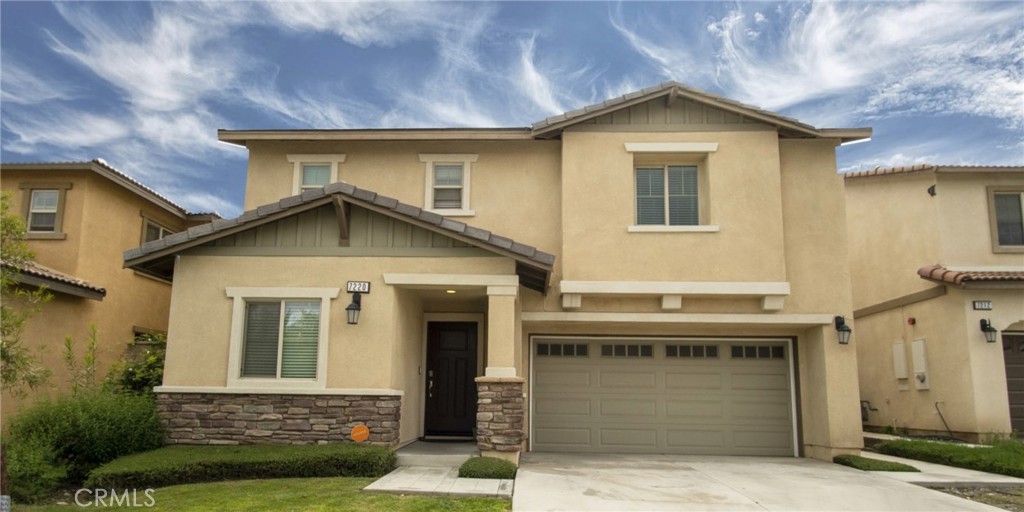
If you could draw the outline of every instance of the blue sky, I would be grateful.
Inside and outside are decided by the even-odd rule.
[[[0,7],[0,157],[4,162],[86,160],[98,157],[191,209],[237,215],[244,195],[246,150],[217,142],[216,129],[376,128],[387,127],[525,126],[554,114],[672,80],[790,116],[818,127],[874,127],[874,140],[838,149],[840,170],[926,162],[948,164],[1019,164],[1024,162],[1024,2],[842,3],[766,2],[483,3],[83,2],[58,3],[2,1]]]

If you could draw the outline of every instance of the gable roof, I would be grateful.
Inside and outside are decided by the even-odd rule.
[[[843,177],[848,179],[890,175],[902,175],[920,173],[1024,173],[1024,166],[961,166],[939,165],[926,163],[905,166],[877,167],[869,170],[846,172]]]
[[[102,159],[97,158],[90,161],[72,162],[22,162],[0,163],[0,169],[6,170],[39,171],[92,171],[125,188],[142,198],[180,218],[188,220],[204,220],[203,217],[219,218],[219,214],[212,212],[191,212],[138,181],[111,166]]]
[[[532,134],[538,138],[556,138],[566,128],[575,124],[661,97],[666,97],[670,104],[678,98],[684,98],[716,108],[739,114],[777,127],[783,136],[802,138],[839,138],[844,142],[848,142],[870,138],[871,128],[831,129],[819,129],[792,118],[693,88],[674,81],[669,81],[658,85],[548,118],[532,124]]]
[[[34,262],[12,263],[0,260],[0,266],[16,270],[18,274],[15,278],[19,284],[37,287],[45,287],[51,291],[101,301],[105,296],[106,292],[104,288],[92,284],[82,279],[45,267]]]
[[[919,269],[918,274],[921,278],[939,283],[964,287],[971,285],[994,285],[1018,288],[1024,286],[1024,271],[957,271],[949,270],[941,265],[929,265]]]
[[[232,219],[219,219],[142,245],[124,252],[124,266],[165,278],[169,262],[176,253],[324,205],[345,202],[400,220],[515,260],[522,286],[544,292],[555,260],[555,256],[514,240],[466,224],[374,192],[343,182],[337,182],[318,189],[308,190],[299,195],[284,198],[277,202],[260,206]],[[165,269],[162,276],[158,269]]]

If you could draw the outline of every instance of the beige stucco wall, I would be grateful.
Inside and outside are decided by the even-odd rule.
[[[937,401],[951,431],[984,434],[1010,432],[1006,385],[1001,343],[986,343],[979,327],[979,319],[989,319],[1001,330],[1024,318],[1024,297],[1017,290],[968,290],[950,289],[947,295],[858,319],[858,350],[862,362],[860,380],[861,397],[879,410],[870,414],[869,425],[945,432],[946,428],[935,408]],[[917,390],[913,379],[913,366],[910,342],[925,339],[929,389]],[[909,379],[899,380],[894,377],[892,345],[904,341]],[[992,300],[993,311],[973,311],[973,300]]]
[[[567,132],[563,134],[562,169],[562,216],[563,244],[561,262],[566,280],[768,281],[786,281],[783,240],[778,138],[774,131],[749,131],[745,132],[662,133],[642,132],[618,133],[588,132]],[[718,233],[629,233],[627,228],[635,223],[634,154],[624,150],[626,142],[716,142],[719,150],[708,155],[700,170],[709,192],[705,198],[711,223],[721,227]],[[673,159],[679,155],[665,155]]]
[[[45,347],[43,363],[55,373],[47,392],[67,391],[66,369],[61,358],[64,337],[72,336],[80,357],[85,348],[90,324],[95,324],[98,334],[97,360],[99,380],[104,377],[110,365],[122,356],[127,345],[133,338],[134,326],[161,331],[166,331],[171,294],[171,284],[144,277],[122,267],[122,252],[141,243],[143,215],[171,229],[180,230],[186,227],[185,221],[91,171],[21,171],[4,169],[1,188],[12,193],[12,212],[21,213],[27,196],[19,188],[20,183],[70,182],[73,186],[66,191],[62,229],[66,236],[63,240],[30,239],[27,243],[39,264],[70,274],[106,289],[107,293],[102,302],[57,294],[55,299],[30,319],[21,339],[32,348]],[[18,401],[8,401],[6,394],[2,414],[5,419],[18,410]]]
[[[232,300],[225,296],[226,287],[341,287],[344,291],[331,303],[330,336],[326,388],[371,388],[390,389],[413,382],[408,371],[419,364],[411,357],[401,357],[396,365],[396,353],[416,343],[422,347],[422,315],[415,310],[416,301],[394,287],[383,284],[383,274],[387,272],[412,273],[512,274],[514,266],[510,260],[499,258],[387,258],[383,257],[317,258],[184,256],[178,261],[172,304],[164,385],[172,386],[225,387],[227,379]],[[343,288],[348,280],[371,282],[371,293],[363,296],[359,325],[347,325],[344,308],[352,301]]]
[[[987,173],[953,174],[938,174],[937,192],[938,208],[938,224],[943,227],[939,232],[940,262],[947,266],[1013,266],[1024,269],[1024,253],[996,253],[992,251],[992,243],[987,186],[1008,186],[1024,190],[1024,173],[1005,174]]]

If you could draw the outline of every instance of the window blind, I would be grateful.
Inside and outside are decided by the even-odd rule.
[[[303,165],[302,176],[302,187],[322,187],[328,185],[330,180],[330,165],[322,164],[316,164],[314,165]]]
[[[296,302],[285,302],[284,309],[285,318],[282,345],[281,378],[316,378],[319,330],[320,320],[320,306],[319,302],[310,301]]]
[[[999,245],[1024,245],[1024,215],[1021,202],[1022,194],[995,194],[995,205],[998,239]]]
[[[637,215],[637,225],[665,225],[665,214],[664,201],[665,197],[664,182],[664,169],[660,168],[640,168],[636,169]]]
[[[698,225],[698,193],[697,168],[693,166],[668,166],[668,197],[669,225]]]
[[[246,306],[246,319],[241,373],[241,377],[262,377],[277,378],[277,365],[278,337],[281,307],[280,302],[248,302]]]

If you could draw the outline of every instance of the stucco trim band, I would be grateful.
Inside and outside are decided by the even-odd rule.
[[[159,386],[154,388],[154,393],[185,393],[208,394],[238,394],[313,395],[370,395],[393,396],[404,396],[404,390],[381,388],[321,388],[317,389],[307,388],[289,388],[285,387],[275,388],[256,388],[234,387],[230,388],[210,387],[176,386]]]
[[[522,322],[576,322],[580,323],[593,322],[640,323],[668,323],[711,324],[737,326],[747,325],[806,326],[816,326],[833,324],[834,315],[826,314],[716,314],[694,313],[614,313],[592,312],[522,312]]]
[[[756,296],[777,295],[790,295],[790,286],[788,282],[682,282],[660,281],[572,281],[562,280],[560,284],[561,293],[598,294],[632,294],[663,295],[667,294],[678,295]]]
[[[628,143],[624,143],[626,152],[635,153],[707,153],[716,152],[718,148],[718,143],[694,143],[690,142],[680,143]]]
[[[397,286],[480,286],[484,287],[499,286],[511,286],[518,287],[520,278],[516,275],[463,274],[412,274],[384,273],[383,277],[385,284]]]

